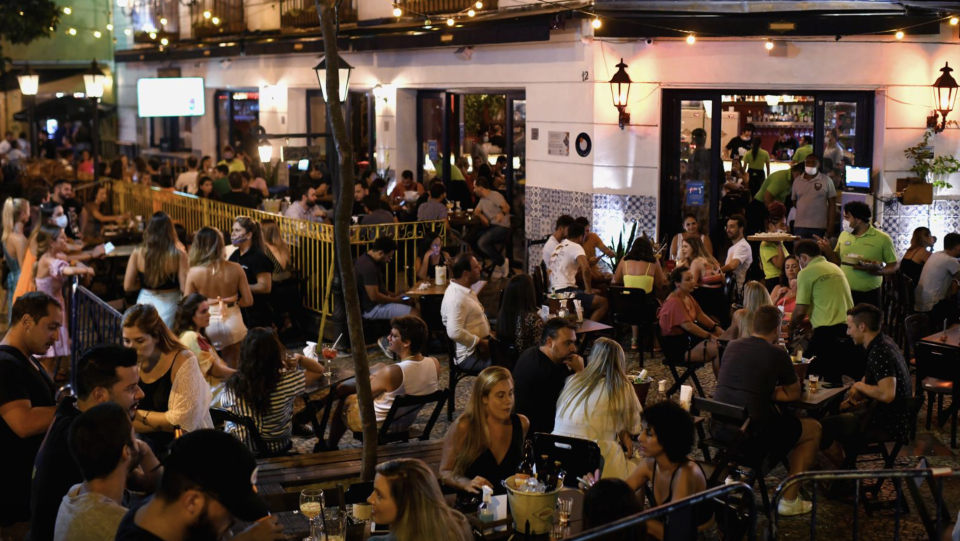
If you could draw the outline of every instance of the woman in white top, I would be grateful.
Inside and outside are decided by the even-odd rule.
[[[632,435],[641,432],[641,406],[625,371],[626,362],[623,348],[616,342],[607,338],[599,338],[595,343],[588,364],[583,371],[568,378],[557,402],[557,411],[553,434],[593,440],[599,445],[604,461],[602,477],[627,478],[636,467],[637,461],[631,458],[633,454]]]
[[[182,343],[190,349],[197,358],[201,372],[210,387],[212,395],[211,406],[219,407],[222,393],[224,389],[224,382],[234,374],[235,370],[227,366],[210,343],[205,331],[210,323],[209,301],[205,297],[196,293],[187,296],[181,301],[177,310],[172,330]]]
[[[713,254],[713,249],[712,244],[708,236],[701,234],[698,218],[693,214],[687,214],[684,218],[683,222],[684,232],[676,234],[671,243],[670,250],[670,255],[672,260],[677,261],[683,260],[682,249],[682,241],[688,238],[699,237],[705,247],[708,254]]]

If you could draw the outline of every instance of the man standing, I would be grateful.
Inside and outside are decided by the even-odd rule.
[[[43,355],[58,339],[63,321],[63,312],[58,302],[44,292],[30,292],[18,298],[12,308],[11,326],[0,344],[0,446],[3,456],[0,466],[0,477],[3,481],[3,488],[0,492],[0,526],[3,538],[11,537],[20,538],[25,531],[30,515],[31,474],[33,463],[47,430],[53,419],[56,407],[54,383],[33,355]]]
[[[840,234],[835,248],[831,246],[827,239],[815,237],[817,244],[830,262],[841,266],[850,287],[854,304],[866,303],[881,308],[881,287],[884,275],[891,275],[897,271],[899,264],[890,236],[870,225],[871,211],[868,205],[859,201],[852,201],[844,205],[844,215],[843,230]],[[861,258],[861,262],[854,264],[842,259],[855,254]],[[873,262],[880,262],[879,267],[875,266]],[[872,263],[864,265],[868,261]]]
[[[733,215],[728,219],[726,227],[726,234],[732,245],[728,250],[725,265],[719,270],[724,273],[733,272],[736,278],[737,299],[742,293],[743,285],[748,271],[753,262],[753,255],[751,247],[744,237],[746,221],[742,215]]]
[[[287,217],[306,221],[321,222],[327,217],[324,209],[317,205],[317,198],[315,188],[309,184],[301,183],[292,190],[293,201],[283,214]]]
[[[877,307],[866,304],[859,304],[847,312],[847,321],[848,334],[856,345],[861,346],[866,350],[866,368],[864,377],[854,385],[841,407],[842,414],[829,417],[823,420],[823,438],[819,446],[826,456],[839,467],[846,456],[865,438],[906,443],[909,441],[910,421],[908,402],[912,394],[910,373],[902,354],[897,346],[881,332],[882,311]],[[871,402],[873,407],[867,407]]]
[[[510,220],[510,207],[501,193],[491,189],[490,181],[486,178],[481,177],[475,181],[475,194],[478,198],[478,202],[473,214],[481,221],[482,226],[475,229],[468,234],[465,240],[469,243],[474,253],[480,258],[487,257],[496,265],[491,278],[496,279],[510,276],[509,260],[494,245],[505,240],[509,234]]]
[[[198,169],[199,161],[196,156],[192,155],[188,157],[186,162],[188,170],[179,175],[175,183],[175,189],[178,191],[192,194],[196,194],[198,189],[197,178],[198,180]]]
[[[803,135],[800,140],[800,146],[794,153],[791,161],[795,164],[804,164],[807,157],[813,154],[813,142],[812,137],[808,135]]]
[[[799,176],[794,180],[792,188],[792,197],[795,202],[796,216],[794,223],[794,233],[805,239],[810,239],[816,236],[824,237],[833,231],[836,211],[836,190],[832,180],[819,171],[819,158],[812,154],[806,157],[805,162],[804,174]]]
[[[591,312],[590,319],[594,321],[602,321],[609,307],[607,299],[597,294],[592,288],[592,275],[589,265],[589,261],[582,247],[585,232],[585,228],[580,224],[575,222],[567,228],[567,238],[558,245],[552,254],[548,266],[548,280],[552,293],[573,293],[575,298],[581,301],[584,312]],[[581,290],[577,287],[576,276],[580,270],[584,283],[585,289]]]
[[[756,129],[753,123],[746,124],[742,133],[739,137],[734,137],[726,144],[726,149],[730,158],[736,159],[742,156],[752,147],[753,135]]]
[[[481,268],[474,255],[467,253],[462,253],[457,256],[451,268],[452,278],[444,294],[441,306],[441,318],[449,338],[456,343],[455,362],[461,369],[477,373],[491,364],[489,341],[491,330],[485,311],[472,287],[480,281]]]
[[[929,314],[932,328],[940,328],[944,319],[949,319],[951,324],[958,319],[956,296],[957,289],[960,282],[960,234],[950,233],[944,237],[944,250],[931,255],[923,267],[915,293],[915,311]]]
[[[54,537],[54,527],[62,500],[72,486],[83,481],[81,471],[71,457],[68,435],[73,424],[81,414],[102,403],[113,402],[120,405],[127,413],[128,419],[132,419],[143,393],[139,386],[139,370],[135,350],[112,344],[104,344],[90,348],[78,359],[75,375],[77,397],[64,398],[57,407],[56,413],[35,461],[32,488],[30,540],[35,541],[51,541]],[[136,477],[140,488],[151,490],[159,472],[151,473],[160,464],[148,445],[137,439],[133,444],[133,466],[142,466],[143,472]]]
[[[754,196],[754,199],[763,201],[766,206],[769,206],[774,200],[784,204],[791,193],[793,183],[795,178],[804,172],[804,164],[795,164],[789,169],[777,171],[766,177],[761,186]]]
[[[794,249],[801,268],[797,281],[796,306],[790,318],[790,333],[800,329],[808,315],[813,329],[813,334],[808,351],[811,355],[815,354],[818,358],[809,366],[808,373],[819,374],[829,382],[840,383],[843,373],[858,379],[862,376],[862,356],[856,354],[846,338],[846,313],[853,305],[849,284],[842,270],[824,258],[817,244],[813,240],[804,239],[796,243]]]
[[[545,323],[541,335],[539,347],[532,347],[523,352],[519,357],[513,372],[516,402],[515,412],[527,416],[530,422],[529,434],[534,434],[538,432],[549,433],[553,431],[556,414],[556,404],[569,376],[584,371],[584,361],[577,353],[576,326],[562,318],[552,318]]]
[[[221,431],[207,429],[188,433],[172,443],[169,456],[164,460],[164,470],[155,495],[138,508],[133,508],[123,517],[116,535],[115,541],[182,541],[190,539],[221,539],[237,519],[253,523],[248,529],[233,538],[248,541],[283,540],[282,527],[275,516],[270,516],[266,504],[256,493],[257,463],[245,445],[233,436]]]
[[[387,320],[406,315],[419,315],[418,311],[407,304],[403,303],[401,296],[388,294],[383,290],[380,266],[390,262],[396,250],[396,244],[389,236],[379,236],[364,254],[359,257],[355,263],[355,273],[363,319]]]
[[[74,240],[80,240],[80,231],[81,215],[84,210],[80,202],[76,200],[72,185],[68,180],[61,179],[54,182],[51,199],[55,203],[63,207],[64,214],[68,219],[67,226],[64,228],[67,236]]]
[[[549,265],[551,257],[559,244],[567,238],[569,226],[573,224],[575,220],[572,216],[564,214],[558,217],[555,224],[555,230],[553,234],[549,236],[543,246],[542,255],[542,260],[545,265]]]
[[[747,408],[750,418],[750,431],[747,436],[748,440],[743,446],[750,458],[757,461],[767,458],[776,461],[789,453],[789,475],[796,475],[809,470],[815,457],[821,435],[821,426],[816,420],[809,418],[801,419],[792,414],[782,415],[774,403],[798,400],[801,396],[801,386],[787,352],[781,347],[777,346],[782,315],[775,306],[761,306],[754,315],[750,337],[731,341],[724,352],[724,361],[720,367],[714,399],[720,402]],[[795,484],[786,490],[778,509],[780,515],[791,516],[808,513],[813,505],[798,497],[799,484]],[[730,426],[711,427],[715,437],[722,441],[730,439]]]
[[[771,153],[779,160],[786,161],[790,159],[790,154],[798,149],[798,143],[796,139],[789,135],[786,129],[781,129],[779,132],[777,141],[775,142]]]

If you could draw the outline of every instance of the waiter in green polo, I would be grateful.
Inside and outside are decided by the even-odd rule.
[[[898,270],[899,264],[891,237],[870,224],[871,212],[869,205],[859,201],[852,201],[844,204],[843,231],[839,236],[835,247],[831,247],[826,239],[816,238],[818,244],[828,260],[841,266],[849,284],[854,304],[866,303],[882,308],[881,289],[883,276],[893,274]],[[852,261],[859,256],[860,262]],[[874,263],[865,265],[861,262],[869,262]]]
[[[804,163],[792,164],[791,169],[784,169],[771,173],[763,182],[759,189],[754,196],[754,199],[761,201],[767,206],[776,201],[786,205],[786,200],[790,196],[793,182],[796,177],[804,173]]]

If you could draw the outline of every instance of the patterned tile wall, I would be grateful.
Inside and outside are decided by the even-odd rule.
[[[541,239],[553,233],[555,221],[560,215],[567,214],[575,217],[584,216],[590,218],[593,230],[608,244],[612,238],[619,238],[622,228],[631,227],[633,222],[638,222],[638,235],[643,232],[652,237],[656,234],[657,212],[657,197],[609,194],[594,194],[539,187],[528,187],[526,193],[526,230],[528,239]],[[530,248],[529,259],[531,267],[542,259],[541,245],[537,245]]]
[[[909,246],[914,229],[921,226],[930,228],[932,234],[938,238],[938,243],[935,249],[940,251],[943,247],[942,240],[947,233],[954,232],[960,232],[960,200],[937,200],[931,205],[902,205],[895,201],[888,203],[881,203],[883,210],[881,216],[881,229],[888,233],[892,237],[898,256],[902,256]]]

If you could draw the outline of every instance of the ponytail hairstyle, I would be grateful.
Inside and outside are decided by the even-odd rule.
[[[257,249],[261,251],[265,248],[260,224],[253,219],[247,216],[239,216],[235,218],[234,222],[242,227],[247,233],[251,234],[251,244],[253,249]]]
[[[756,160],[757,155],[761,147],[761,142],[762,142],[761,138],[758,136],[753,138],[751,151],[752,155],[752,160]]]
[[[0,242],[5,244],[10,234],[15,231],[15,227],[23,213],[29,210],[29,204],[26,199],[10,197],[3,203],[2,220],[2,236],[0,236]]]

